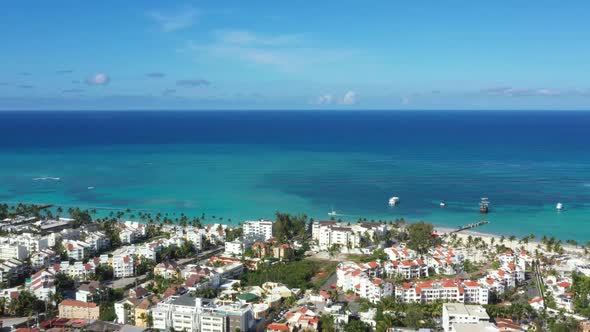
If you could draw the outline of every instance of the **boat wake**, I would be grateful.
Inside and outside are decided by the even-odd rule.
[[[58,177],[37,177],[32,179],[35,181],[59,181],[62,179]]]

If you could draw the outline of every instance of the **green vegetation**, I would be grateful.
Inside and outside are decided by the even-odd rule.
[[[508,318],[517,320],[521,320],[525,318],[529,318],[535,315],[534,309],[528,304],[517,303],[513,303],[510,305],[484,305],[485,308],[488,314],[491,318]]]
[[[586,277],[585,275],[578,273],[573,273],[572,278],[573,282],[571,290],[575,293],[574,304],[575,312],[583,316],[590,316],[590,302],[589,298],[590,292],[590,277]]]
[[[311,281],[314,276],[324,267],[324,263],[315,261],[302,260],[300,261],[295,261],[288,264],[278,264],[266,267],[261,267],[255,271],[250,271],[244,274],[241,279],[241,284],[244,286],[259,286],[265,282],[269,281],[282,283],[286,285],[290,288],[299,288],[303,290],[314,288],[314,285]]]
[[[92,279],[96,280],[101,282],[107,280],[112,280],[113,278],[113,269],[110,265],[106,264],[100,264],[96,267],[94,275]]]
[[[307,216],[303,214],[293,215],[286,213],[276,212],[276,220],[273,224],[273,233],[278,240],[282,242],[287,242],[292,240],[295,238],[306,238],[308,234],[307,220]]]
[[[343,330],[346,332],[367,332],[371,330],[369,325],[359,320],[351,320],[346,324],[344,325]]]
[[[434,228],[432,224],[421,221],[420,222],[411,224],[407,227],[408,239],[408,246],[416,251],[420,254],[426,254],[433,243],[432,235]]]
[[[352,254],[347,256],[347,260],[348,260],[359,263],[364,263],[373,261],[380,260],[384,261],[389,259],[387,254],[385,253],[383,249],[377,249],[373,251],[371,255],[366,255]]]
[[[243,231],[242,227],[236,227],[238,228],[227,229],[226,232],[226,241],[229,242],[233,241],[239,238],[243,235]]]

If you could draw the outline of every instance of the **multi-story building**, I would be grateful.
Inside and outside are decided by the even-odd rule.
[[[49,300],[51,294],[56,294],[55,279],[55,273],[42,269],[31,276],[26,282],[25,287],[29,292],[33,294],[38,298],[43,301]]]
[[[333,221],[321,221],[319,222],[315,222],[312,226],[312,239],[316,241],[321,251],[322,250],[326,250],[336,245],[343,249],[350,249],[360,247],[362,238],[367,238],[367,240],[375,240],[376,236],[384,234],[387,230],[387,226],[385,224],[375,223],[362,223],[347,225]]]
[[[189,294],[178,296],[172,296],[160,302],[152,309],[153,323],[153,328],[161,330],[169,330],[172,328],[177,331],[198,332],[200,329],[200,317],[204,305],[209,301],[206,299],[196,298],[189,295]]]
[[[50,249],[44,249],[34,253],[30,256],[31,266],[36,269],[46,268],[55,263],[59,262],[60,256],[59,258],[56,252]]]
[[[99,319],[99,308],[97,304],[68,299],[69,300],[63,300],[59,305],[59,318],[80,319]]]
[[[399,302],[408,303],[412,302],[427,303],[439,300],[466,303],[488,304],[489,296],[489,289],[474,281],[466,281],[451,279],[443,279],[439,280],[433,280],[411,283],[404,283],[395,287],[395,296]]]
[[[109,259],[109,264],[113,269],[113,276],[116,278],[120,278],[129,277],[134,275],[134,260],[132,256],[126,255],[115,255]]]
[[[100,264],[100,260],[98,259],[98,263],[95,264],[96,260],[91,260],[85,264],[81,261],[77,261],[72,264],[68,261],[63,261],[60,263],[54,264],[49,266],[48,271],[55,273],[63,273],[74,279],[81,281],[87,280],[88,276],[94,273],[97,265]]]
[[[415,251],[411,249],[404,245],[394,245],[392,246],[384,249],[385,255],[386,253],[391,261],[412,260],[416,259],[418,257]]]
[[[490,318],[485,309],[485,308],[480,305],[467,305],[460,303],[445,303],[443,305],[442,316],[443,328],[445,332],[454,332],[457,330],[452,326],[455,324],[459,324],[463,325],[468,324],[474,327],[481,323],[489,322]]]
[[[428,277],[428,267],[421,258],[411,260],[406,260],[386,262],[384,265],[385,274],[390,277],[396,277],[396,276],[408,279],[424,277]]]
[[[203,246],[203,234],[199,229],[195,229],[193,230],[188,230],[185,235],[186,240],[192,242],[194,246],[197,250],[202,250]]]
[[[147,230],[144,224],[138,222],[128,221],[123,222],[119,222],[118,226],[120,230],[119,237],[122,243],[126,244],[130,244],[136,242],[137,240],[145,238],[147,234]]]
[[[225,254],[231,256],[238,257],[242,256],[247,248],[247,246],[245,242],[241,239],[235,239],[237,240],[225,242]]]
[[[0,244],[0,260],[4,260],[13,259],[23,260],[27,258],[28,252],[26,247],[17,243],[7,241]]]
[[[247,331],[252,331],[254,327],[254,319],[251,305],[235,302],[236,303],[216,305],[211,304],[204,307],[200,320],[200,332],[218,332]]]
[[[254,241],[266,241],[271,238],[272,238],[273,234],[272,230],[273,226],[272,221],[268,220],[261,219],[256,221],[245,221],[242,226],[243,232],[244,237],[250,238]]]
[[[109,248],[111,243],[108,237],[104,233],[97,231],[89,232],[86,236],[84,242],[89,244],[88,248],[91,252],[96,253],[101,252]]]
[[[343,291],[351,291],[363,298],[365,298],[374,303],[379,302],[382,298],[392,296],[394,288],[392,284],[377,277],[381,274],[382,268],[378,262],[370,262],[365,264],[361,263],[358,264],[353,262],[344,262],[339,264],[337,271],[337,286],[342,288]]]
[[[10,259],[0,260],[0,282],[5,282],[23,275],[24,271],[24,265],[22,261],[12,258]]]
[[[82,260],[90,254],[90,250],[89,249],[90,245],[84,241],[74,240],[64,240],[63,243],[64,246],[69,258],[76,260]]]

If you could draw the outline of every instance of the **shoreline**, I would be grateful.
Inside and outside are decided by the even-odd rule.
[[[462,238],[465,241],[469,236],[474,237],[480,237],[484,242],[491,243],[491,239],[494,238],[495,244],[499,244],[503,235],[505,237],[503,244],[511,249],[523,247],[530,253],[531,253],[538,249],[545,251],[544,245],[536,236],[534,240],[529,240],[528,243],[517,243],[522,239],[517,237],[513,242],[509,240],[510,235],[496,234],[470,230],[465,230],[456,233],[458,238]],[[584,254],[584,249],[579,246],[574,246],[570,244],[566,243],[562,240],[561,245],[565,253],[569,253]],[[434,230],[439,236],[457,230],[447,227],[434,225]],[[557,241],[561,239],[556,237]],[[538,248],[539,244],[542,248]]]

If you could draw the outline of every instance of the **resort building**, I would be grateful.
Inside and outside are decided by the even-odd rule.
[[[375,223],[362,223],[349,225],[333,221],[320,221],[312,223],[312,239],[316,241],[320,250],[327,250],[335,246],[337,246],[344,250],[360,247],[362,238],[369,240],[374,240],[376,235],[382,235],[387,231],[387,227],[385,224]]]
[[[119,237],[122,243],[126,244],[130,244],[135,242],[146,237],[147,233],[145,225],[141,223],[137,222],[129,221],[119,222],[118,226],[120,230]]]
[[[371,262],[366,264],[350,262],[344,262],[339,264],[336,272],[337,274],[337,286],[341,288],[344,292],[351,291],[363,298],[365,298],[374,303],[379,302],[382,298],[394,295],[393,294],[394,288],[392,284],[384,281],[378,277],[381,273],[381,265],[377,262]]]
[[[490,318],[485,309],[480,305],[467,305],[460,303],[443,303],[442,317],[443,329],[446,332],[458,332],[453,325],[458,324],[463,325],[468,324],[472,325],[472,331],[480,323],[486,323],[490,321]]]
[[[69,300],[64,300],[59,303],[59,318],[80,319],[99,319],[99,309],[98,305],[94,303],[90,303],[74,300]]]
[[[406,279],[410,279],[424,277],[428,277],[428,267],[421,258],[411,260],[403,260],[397,261],[385,262],[384,266],[384,270],[386,275],[391,278],[396,277],[401,277]]]
[[[273,226],[273,221],[260,219],[256,221],[246,221],[242,224],[243,234],[244,237],[249,238],[253,241],[266,241],[272,238],[273,234],[272,230]]]
[[[477,282],[468,280],[464,281],[457,279],[442,279],[440,280],[433,280],[411,283],[404,283],[395,287],[395,297],[399,302],[408,303],[415,302],[424,303],[428,303],[439,300],[463,303],[488,304],[489,296],[489,288],[482,286]]]

